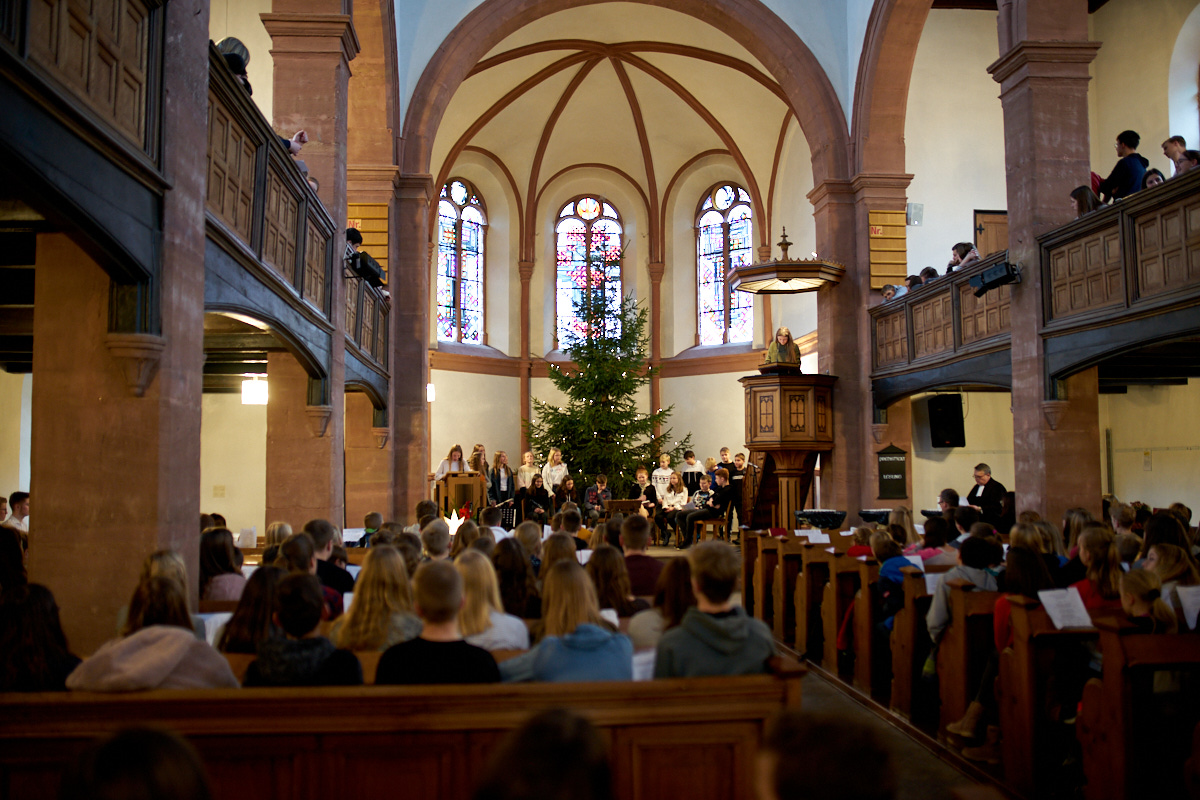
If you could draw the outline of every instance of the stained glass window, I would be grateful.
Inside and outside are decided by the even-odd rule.
[[[734,184],[720,184],[709,191],[701,201],[697,218],[697,299],[699,344],[704,345],[753,341],[753,296],[745,293],[730,291],[725,277],[731,267],[752,263],[752,213],[749,193]]]
[[[437,337],[439,341],[483,342],[484,278],[484,243],[486,223],[486,213],[483,201],[473,186],[462,179],[452,179],[442,188],[438,209],[438,251],[436,289],[437,309]]]
[[[556,226],[556,278],[557,340],[562,343],[568,330],[584,336],[586,326],[574,311],[585,287],[602,288],[606,301],[612,309],[617,309],[621,296],[621,273],[620,262],[622,227],[619,215],[612,205],[597,197],[585,196],[568,202],[560,212]],[[610,325],[618,324],[613,320]]]

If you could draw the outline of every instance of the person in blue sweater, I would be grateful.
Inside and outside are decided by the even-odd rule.
[[[563,560],[552,565],[545,577],[542,594],[544,638],[530,651],[499,664],[503,681],[537,681],[562,682],[632,680],[633,649],[630,638],[613,630],[601,619],[596,591],[585,571],[575,560]]]
[[[1136,152],[1140,142],[1140,136],[1136,131],[1126,130],[1117,135],[1115,146],[1119,160],[1108,177],[1099,184],[1098,194],[1101,200],[1106,203],[1126,197],[1140,190],[1149,161]]]

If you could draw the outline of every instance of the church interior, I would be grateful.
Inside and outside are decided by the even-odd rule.
[[[860,510],[934,509],[947,486],[966,496],[981,466],[1016,494],[1013,514],[1032,510],[1057,527],[1070,508],[1102,518],[1110,502],[1199,508],[1200,382],[1200,178],[1165,153],[1170,136],[1200,149],[1200,4],[1195,0],[236,0],[13,0],[0,18],[0,493],[28,492],[28,578],[53,590],[72,651],[87,656],[109,639],[147,553],[178,550],[198,608],[198,513],[219,513],[233,532],[323,518],[353,530],[372,512],[410,526],[447,452],[478,443],[520,465],[535,404],[566,401],[550,374],[573,364],[561,341],[580,326],[573,301],[595,280],[648,311],[648,380],[636,400],[646,414],[669,408],[669,427],[703,460],[728,448],[763,470],[770,451],[749,441],[762,406],[738,380],[756,372],[779,328],[790,329],[805,376],[833,376],[828,442],[797,499],[771,495],[764,528],[792,529],[794,509],[847,511],[842,530],[875,522]],[[946,796],[950,784],[986,784],[1003,796],[1062,796],[1034,751],[1046,738],[1021,697],[1003,696],[1000,725],[1020,718],[1029,746],[1005,734],[1002,766],[971,765],[953,752],[941,721],[897,711],[896,669],[882,701],[863,652],[847,666],[821,608],[851,611],[878,575],[743,528],[741,600],[789,652],[807,659],[815,707],[867,720],[938,780],[932,788],[907,769],[897,796]],[[418,754],[429,796],[471,796],[457,761],[436,757],[434,741],[478,755],[497,735],[471,726],[485,694],[448,697],[445,725],[410,698],[389,696],[388,714],[417,720],[402,731],[325,727],[337,696],[303,709],[298,691],[265,730],[311,729],[345,750],[295,745],[322,754],[322,779],[358,764],[352,797],[389,786],[382,766],[350,751],[386,740]],[[638,798],[686,784],[700,797],[752,797],[751,752],[769,709],[792,704],[796,676],[714,701],[712,718],[744,737],[687,777],[670,751],[638,755],[652,731],[612,739],[614,769],[636,775]],[[205,713],[182,700],[150,710],[96,701],[77,730],[100,730],[107,715],[176,720],[211,765],[204,718],[271,716],[269,700],[223,697]],[[1166,180],[1089,214],[1077,214],[1071,191],[1113,171],[1123,130],[1140,134],[1139,152]],[[33,769],[36,736],[60,736],[51,713],[33,736],[31,718],[0,727],[15,756],[0,758],[0,798],[42,795],[50,768]],[[741,265],[809,263],[843,267],[845,275],[816,291],[770,294],[735,291],[728,270]],[[1134,764],[1151,756],[1114,738],[1084,746],[1088,798],[1138,796]],[[279,744],[270,781],[225,763],[221,780],[244,780],[262,796],[314,794]],[[719,736],[686,715],[708,690],[681,688],[661,713],[673,736]],[[582,683],[554,695],[618,726],[605,703],[655,703],[654,696],[590,693]],[[1167,715],[1162,727],[1187,731],[1176,761],[1200,776],[1198,720]],[[1193,632],[1164,649],[1160,669],[1200,670]],[[886,301],[883,291],[932,266],[938,277]],[[1080,724],[1134,729],[1126,707]],[[976,266],[948,270],[957,243],[978,251]],[[941,441],[945,397],[955,397],[952,444]],[[231,38],[240,41],[241,77],[224,55]],[[960,668],[977,683],[985,666],[962,654]],[[884,451],[904,464],[899,475],[883,475]],[[594,277],[593,247],[615,255]],[[365,280],[350,263],[377,265],[379,280]],[[365,720],[373,699],[345,700]],[[1002,266],[1004,281],[975,290]]]

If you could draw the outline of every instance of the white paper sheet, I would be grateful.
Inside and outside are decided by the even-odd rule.
[[[944,577],[945,573],[926,573],[925,578],[926,592],[929,594],[934,594],[938,587],[940,581]]]
[[[908,555],[904,557],[914,566],[919,569],[923,570],[923,562],[922,558],[918,555]]]
[[[608,608],[599,610],[601,618],[611,623],[615,627],[619,627],[619,617],[617,612],[615,609]]]
[[[580,551],[576,551],[577,561],[582,565],[586,565],[594,551],[590,549]]]
[[[1093,629],[1091,619],[1076,588],[1070,587],[1066,589],[1044,590],[1038,592],[1039,599],[1057,629]]]
[[[652,680],[655,661],[656,651],[654,649],[635,652],[632,658],[633,664],[633,681],[648,681]]]
[[[361,569],[361,565],[347,564],[346,569],[356,581]]]
[[[256,526],[250,526],[252,527],[240,529],[236,545],[240,548],[253,548],[257,547],[257,537]]]
[[[846,530],[838,532],[841,537],[849,537],[853,536],[853,530]]]
[[[1191,631],[1197,628],[1198,615],[1200,615],[1200,586],[1178,586],[1176,591],[1183,611],[1186,623]]]
[[[830,535],[823,532],[812,530],[803,530],[798,529],[794,530],[795,537],[806,537],[811,544],[830,544],[831,540]]]
[[[354,592],[343,593],[343,612],[348,612],[352,604],[354,596]]]
[[[208,644],[215,647],[220,635],[228,621],[232,618],[232,612],[217,612],[215,613],[206,613],[197,615],[203,620],[206,640]]]
[[[553,533],[553,531],[550,525],[543,525],[543,541],[549,538]]]
[[[346,528],[342,530],[342,543],[344,546],[353,543],[357,543],[366,533],[365,528]]]

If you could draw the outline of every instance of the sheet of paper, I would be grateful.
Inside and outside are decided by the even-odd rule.
[[[831,544],[831,539],[829,534],[813,530],[795,530],[794,534],[799,537],[806,537],[811,544]]]
[[[576,551],[577,561],[582,565],[586,565],[594,551],[590,549],[580,551]]]
[[[543,541],[549,538],[553,533],[552,529],[550,525],[543,525]]]
[[[853,530],[846,530],[838,532],[841,537],[849,537],[853,536]]]
[[[632,658],[633,664],[633,681],[648,681],[652,680],[655,661],[656,651],[652,649],[634,653]]]
[[[1038,592],[1039,599],[1057,629],[1090,629],[1094,627],[1077,589],[1072,586],[1066,589],[1044,590]]]
[[[342,532],[342,544],[347,545],[351,543],[357,543],[366,533],[365,528],[345,528]]]
[[[611,623],[615,627],[619,627],[619,617],[617,612],[615,609],[608,608],[604,609],[601,609],[600,614],[601,618]]]
[[[934,594],[938,587],[940,581],[944,577],[945,573],[926,573],[925,576],[926,592],[929,594]]]
[[[252,548],[257,547],[257,539],[256,526],[240,529],[236,545],[240,548]]]
[[[343,611],[348,612],[352,604],[354,596],[354,592],[343,593]]]
[[[222,631],[227,623],[232,617],[232,612],[217,612],[196,615],[203,619],[206,639],[209,645],[215,647]]]
[[[922,558],[918,555],[908,555],[904,557],[914,566],[919,569],[923,570],[923,562]]]
[[[248,580],[251,578],[254,572],[258,567],[258,565],[254,565],[244,564],[241,570],[244,577]]]
[[[914,523],[913,527],[917,533],[923,537],[925,533],[924,530],[924,525],[919,523]]]
[[[357,579],[361,570],[361,565],[349,564],[346,566],[346,570],[350,573],[353,578]]]
[[[1197,629],[1198,616],[1200,612],[1200,586],[1178,586],[1177,591],[1187,626],[1192,630]]]

